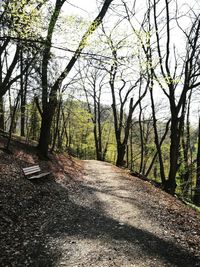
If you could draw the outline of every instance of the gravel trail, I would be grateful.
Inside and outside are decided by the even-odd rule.
[[[188,208],[175,198],[167,194],[149,183],[128,175],[126,171],[107,163],[93,160],[80,162],[79,166],[68,158],[63,161],[59,158],[54,166],[52,176],[43,179],[27,180],[22,174],[16,160],[9,155],[1,154],[0,197],[0,266],[5,267],[126,267],[194,267],[200,266],[200,227],[199,214]],[[45,162],[40,162],[44,169],[48,167]],[[63,167],[67,164],[67,169]]]
[[[160,206],[153,194],[148,194],[149,185],[143,186],[140,181],[133,182],[128,175],[124,171],[105,162],[93,161],[84,161],[85,174],[84,178],[75,191],[69,194],[69,200],[75,205],[76,213],[76,217],[70,235],[63,236],[62,240],[57,241],[62,255],[56,266],[71,266],[76,267],[83,266],[87,267],[91,266],[98,267],[116,266],[123,267],[138,267],[143,266],[147,267],[154,266],[158,267],[171,266],[189,267],[196,266],[200,266],[200,262],[190,252],[184,245],[179,244],[172,235],[170,236],[168,232],[158,218],[159,208],[155,210],[154,206]]]

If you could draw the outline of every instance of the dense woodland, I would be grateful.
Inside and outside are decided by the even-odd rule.
[[[200,206],[200,119],[198,111],[199,107],[198,103],[200,83],[200,8],[198,1],[154,0],[141,1],[121,0],[111,0],[97,1],[96,13],[87,18],[73,15],[67,12],[70,2],[63,0],[50,1],[46,0],[3,0],[0,4],[0,123],[1,133],[7,133],[8,139],[6,147],[8,151],[13,136],[19,136],[27,142],[36,142],[40,156],[47,157],[50,152],[65,151],[83,159],[95,159],[114,163],[118,166],[129,168],[132,172],[160,183],[163,189],[171,194],[176,194]]]

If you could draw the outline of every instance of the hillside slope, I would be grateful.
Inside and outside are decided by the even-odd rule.
[[[6,154],[0,150],[0,169],[1,173],[0,182],[0,233],[0,266],[96,266],[122,266],[126,267],[137,266],[178,266],[183,267],[200,266],[200,225],[199,214],[186,206],[176,199],[149,184],[129,175],[123,170],[104,162],[92,161],[79,161],[65,155],[54,155],[49,162],[39,160],[34,151],[35,150],[18,143],[12,147],[13,154]],[[43,170],[51,170],[52,174],[47,178],[29,181],[22,175],[21,168],[38,162]]]

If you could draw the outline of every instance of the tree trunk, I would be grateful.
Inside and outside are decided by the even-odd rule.
[[[59,129],[60,114],[61,110],[62,100],[60,99],[58,106],[56,119],[55,126],[55,131],[53,137],[53,142],[51,150],[51,152],[53,152],[55,148],[56,144],[56,140],[58,139]]]
[[[154,137],[154,140],[156,147],[158,155],[160,171],[160,174],[163,187],[164,186],[166,181],[165,176],[164,166],[162,157],[161,142],[160,143],[158,134],[157,125],[156,114],[154,101],[153,94],[153,90],[151,87],[150,91],[151,105],[152,109],[153,121]]]
[[[20,60],[20,64],[21,64],[20,68],[21,74],[20,80],[21,100],[21,122],[20,120],[21,128],[21,136],[25,136],[25,121],[26,103],[27,86],[28,76],[28,70],[27,70],[25,75],[22,74],[24,74],[23,67],[23,55],[21,50]]]
[[[99,138],[97,132],[97,128],[96,121],[93,121],[93,131],[94,135],[95,145],[96,158],[97,160],[101,160],[101,151],[99,149]]]
[[[119,143],[117,146],[117,155],[116,166],[117,166],[121,167],[125,165],[124,158],[126,151],[126,145]]]
[[[170,146],[170,166],[168,180],[166,181],[165,190],[169,193],[173,195],[175,194],[176,186],[176,175],[180,165],[178,163],[180,153],[179,148],[180,150],[180,139],[182,131],[183,131],[185,114],[186,102],[186,90],[184,90],[184,95],[182,92],[182,96],[181,101],[179,101],[180,105],[176,107],[175,101],[175,97],[174,92],[172,87],[170,92],[171,96],[170,102],[171,116],[171,125]],[[180,118],[179,116],[178,116],[180,112],[181,112]]]
[[[131,162],[130,169],[132,172],[134,168],[133,155],[133,146],[132,142],[133,138],[133,128],[131,124],[130,135],[130,154]]]
[[[102,133],[101,118],[101,110],[100,101],[98,101],[97,106],[97,117],[98,133],[98,139],[99,155],[99,160],[101,160],[102,162],[103,158],[102,143]]]
[[[20,95],[20,91],[17,96],[16,102],[13,108],[13,111],[11,115],[11,119],[9,133],[8,140],[6,146],[6,150],[9,151],[10,144],[12,137],[13,128],[15,123],[15,117],[19,101]]]
[[[193,201],[195,204],[200,206],[200,119],[199,117],[199,121],[198,138],[198,146],[197,157],[197,161],[196,178],[196,183],[195,190],[194,194]]]
[[[0,97],[0,129],[4,131],[4,106],[3,97]]]
[[[3,96],[0,96],[0,129],[4,131],[4,107]],[[0,54],[0,84],[2,84],[3,74],[2,63],[1,52]]]
[[[30,138],[34,140],[37,140],[38,136],[38,124],[37,109],[35,102],[32,102],[31,118],[30,134]]]
[[[186,127],[186,134],[183,126],[182,133],[182,145],[183,149],[184,165],[184,172],[182,175],[182,191],[183,197],[187,198],[189,193],[190,179],[190,170],[191,168],[189,162],[189,157],[190,139],[190,105],[192,93],[192,91],[191,91],[189,96],[187,112]]]
[[[25,136],[25,105],[23,102],[23,105],[21,107],[21,136]]]
[[[43,111],[42,118],[40,134],[39,142],[38,146],[39,154],[40,152],[41,156],[48,157],[48,147],[50,143],[51,131],[51,127],[54,113],[55,107],[49,108],[50,107],[46,107]]]
[[[164,186],[165,191],[173,195],[175,194],[176,186],[176,176],[178,168],[179,147],[180,142],[178,126],[178,119],[174,112],[172,112],[171,127],[171,133],[170,138],[171,142],[170,147],[170,166],[168,179],[165,183],[165,188]]]
[[[139,173],[142,173],[144,162],[144,128],[142,124],[142,106],[140,101],[139,106],[140,110],[139,115],[139,121],[140,137],[140,141],[141,151],[140,164]]]
[[[158,154],[158,151],[156,151],[155,155],[153,157],[148,169],[145,174],[146,177],[148,177],[148,176],[151,171],[153,166]],[[160,141],[159,146],[161,147],[163,142],[164,142],[165,139],[167,135],[169,129],[169,125],[170,121],[169,119],[168,122],[166,124],[165,132]]]

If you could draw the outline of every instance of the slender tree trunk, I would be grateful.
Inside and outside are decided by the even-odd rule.
[[[37,107],[34,101],[32,104],[31,117],[31,121],[30,134],[30,138],[34,140],[37,140],[38,129],[37,114]]]
[[[6,150],[9,151],[10,144],[12,137],[13,128],[15,121],[15,117],[19,101],[20,95],[20,93],[18,93],[15,105],[14,105],[12,114],[11,115],[11,120],[10,124],[9,135],[8,140],[6,146]]]
[[[126,152],[126,167],[129,168],[129,146],[127,143]]]
[[[4,103],[3,96],[0,96],[0,129],[4,131]],[[0,52],[0,85],[2,84],[3,76],[2,61],[2,57]]]
[[[144,128],[142,124],[142,106],[140,101],[139,108],[140,106],[139,119],[139,123],[140,135],[140,139],[141,151],[140,164],[139,173],[142,173],[144,161]],[[141,84],[140,86],[140,91],[141,89]]]
[[[62,102],[61,98],[58,105],[56,120],[55,125],[55,132],[53,138],[53,142],[51,150],[51,152],[53,152],[55,148],[57,137],[58,139],[59,128],[60,114]]]
[[[21,133],[21,136],[25,136],[25,121],[26,103],[27,86],[28,78],[28,69],[25,74],[24,76],[23,65],[23,55],[21,50],[20,61],[21,74],[20,81],[20,86],[21,94],[20,92],[21,98],[21,119],[20,123],[21,125],[20,129]]]
[[[103,150],[103,153],[102,160],[105,161],[106,156],[108,148],[110,136],[111,129],[111,125],[109,125],[109,132],[108,130],[107,140],[105,146]]]
[[[130,135],[130,153],[131,163],[130,170],[133,171],[134,164],[133,161],[133,146],[132,142],[133,138],[133,127],[131,124]]]
[[[24,103],[21,107],[21,136],[23,136],[24,138],[25,134],[25,106]]]
[[[101,160],[101,156],[99,152],[99,142],[97,132],[97,127],[95,119],[94,118],[93,125],[93,132],[94,136],[95,146],[96,158],[97,160]]]
[[[143,115],[143,123],[144,127],[143,125],[144,131],[144,153],[143,151],[144,155],[143,166],[141,173],[143,175],[145,174],[147,162],[148,160],[148,147],[147,147],[149,136],[149,130],[148,123],[146,123],[146,128],[145,125],[145,120]],[[146,134],[145,132],[146,129]]]
[[[96,89],[94,85],[93,90],[93,96],[94,114],[94,118],[92,119],[93,125],[93,130],[95,143],[96,155],[97,160],[102,160],[102,154],[101,137],[101,131],[100,114],[100,107],[97,102]],[[87,98],[88,105],[88,109],[91,114],[92,114],[92,112],[90,106],[89,101]]]
[[[163,187],[164,186],[166,181],[165,177],[164,166],[162,156],[161,143],[159,142],[159,138],[158,134],[157,125],[156,114],[154,101],[153,94],[153,90],[151,87],[150,91],[151,105],[152,109],[153,121],[154,137],[154,140],[156,147],[158,155],[159,164],[160,170],[160,175],[162,183]]]
[[[200,119],[199,117],[199,121],[198,138],[198,144],[197,157],[197,161],[196,178],[196,182],[194,195],[193,200],[195,204],[200,206]]]
[[[146,177],[148,177],[148,176],[151,171],[155,161],[158,155],[158,150],[157,150],[154,156],[153,157],[153,158],[150,164],[148,169],[145,174]],[[161,148],[163,141],[164,143],[165,138],[166,138],[169,128],[170,120],[169,120],[166,125],[165,132],[160,141],[159,145]]]
[[[0,129],[4,131],[4,122],[5,124],[4,119],[4,104],[3,97],[0,97]]]
[[[182,176],[182,183],[183,181],[182,191],[183,197],[186,197],[187,199],[189,192],[190,173],[189,155],[190,141],[190,117],[190,105],[192,93],[192,91],[191,90],[188,101],[187,116],[186,123],[186,127],[183,127],[182,134],[182,145],[183,149],[184,165],[184,172]],[[186,134],[185,131],[184,131],[185,129],[183,128],[186,128]]]
[[[98,132],[98,140],[99,156],[101,157],[99,157],[102,162],[103,158],[102,143],[102,132],[101,117],[101,111],[100,102],[98,99],[97,108],[97,116]]]

